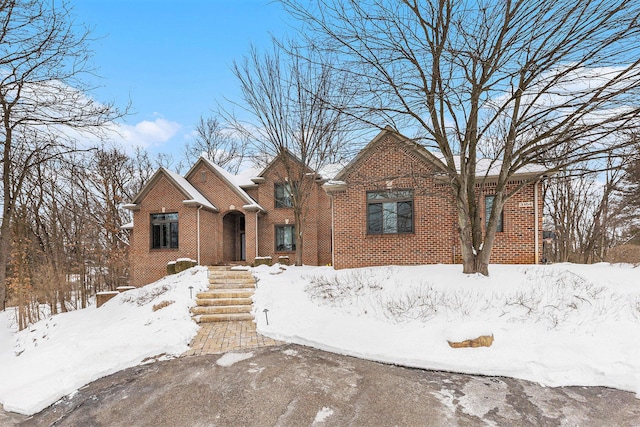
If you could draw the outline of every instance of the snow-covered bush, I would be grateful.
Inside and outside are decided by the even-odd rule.
[[[330,274],[303,277],[307,283],[305,290],[311,299],[320,303],[340,308],[347,312],[362,315],[378,313],[395,322],[414,321],[427,322],[436,318],[450,323],[472,318],[481,321],[491,321],[499,318],[508,322],[540,324],[549,329],[601,322],[640,318],[640,300],[627,303],[624,296],[607,287],[593,283],[581,276],[566,270],[544,269],[523,269],[525,279],[520,283],[514,283],[512,287],[486,289],[481,286],[468,287],[435,285],[417,278],[412,281],[398,276],[392,266],[382,273],[373,269],[358,269]]]
[[[384,289],[379,282],[379,278],[375,275],[366,273],[366,270],[360,269],[358,270],[352,270],[343,275],[337,274],[330,276],[324,275],[303,277],[308,284],[306,290],[312,298],[322,300],[330,304],[339,305],[346,300],[368,293],[374,292]]]

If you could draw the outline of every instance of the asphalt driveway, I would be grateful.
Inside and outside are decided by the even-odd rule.
[[[227,354],[186,357],[130,368],[94,382],[29,419],[0,414],[0,423],[20,423],[26,426],[294,426],[350,425],[359,426],[471,426],[482,425],[535,426],[640,426],[640,401],[631,393],[597,387],[545,388],[530,382],[500,377],[484,377],[410,369],[371,362],[294,345],[287,345]]]

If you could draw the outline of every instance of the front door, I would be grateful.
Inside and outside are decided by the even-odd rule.
[[[223,218],[223,258],[224,262],[229,262],[242,261],[246,259],[245,240],[245,216],[241,212],[235,211],[229,211]]]

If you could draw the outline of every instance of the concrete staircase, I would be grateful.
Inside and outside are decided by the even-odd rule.
[[[197,306],[191,309],[194,320],[198,323],[232,321],[254,320],[251,314],[252,304],[252,298],[256,282],[254,277],[249,271],[233,270],[227,266],[211,266],[209,270],[209,290],[196,295]]]

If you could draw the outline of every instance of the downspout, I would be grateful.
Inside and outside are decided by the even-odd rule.
[[[258,216],[259,212],[260,211],[256,210],[255,215],[256,215],[255,224],[255,258],[258,258],[259,256],[258,243],[259,243],[258,238]]]
[[[200,259],[200,210],[201,210],[203,206],[201,204],[197,209],[197,264],[201,266]]]
[[[539,189],[539,184],[540,180],[536,180],[534,184],[534,222],[535,220],[534,228],[535,232],[534,241],[535,248],[534,255],[534,263],[537,264],[539,263],[539,205],[538,207],[539,199],[538,193]]]
[[[335,252],[334,248],[335,242],[335,234],[334,213],[334,202],[333,197],[330,197],[331,209],[331,256],[332,266],[335,270]]]

